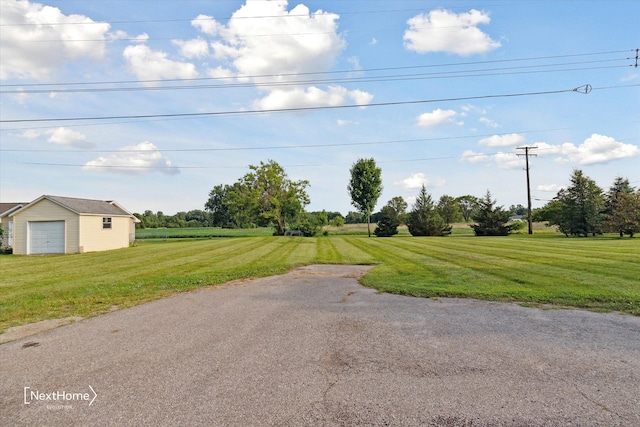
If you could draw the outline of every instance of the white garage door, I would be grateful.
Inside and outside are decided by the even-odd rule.
[[[48,254],[65,253],[65,221],[47,221],[45,222],[29,222],[29,254]]]

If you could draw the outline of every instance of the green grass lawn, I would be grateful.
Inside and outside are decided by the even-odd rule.
[[[334,235],[312,238],[260,236],[195,239],[160,239],[139,241],[135,247],[112,251],[71,255],[37,256],[0,255],[0,332],[12,326],[48,319],[76,316],[91,316],[204,286],[219,284],[235,279],[281,274],[295,266],[316,263],[378,264],[363,280],[363,284],[388,292],[425,297],[465,297],[503,301],[516,301],[530,305],[544,304],[640,314],[640,239],[622,239],[610,236],[590,238],[566,238],[557,234],[529,236],[525,234],[506,237],[476,237],[464,235],[419,238],[402,235],[389,238],[369,238],[359,235]]]

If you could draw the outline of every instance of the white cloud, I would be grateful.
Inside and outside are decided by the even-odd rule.
[[[470,163],[485,163],[491,160],[491,158],[489,155],[482,153],[477,153],[471,150],[467,150],[463,152],[461,160],[466,161]]]
[[[179,168],[172,165],[171,161],[162,154],[155,145],[149,142],[145,142],[132,146],[124,147],[117,153],[107,155],[88,162],[82,168],[86,170],[97,170],[111,172],[130,174],[142,174],[156,171],[163,174],[172,175],[176,174],[180,172]]]
[[[572,162],[581,165],[586,165],[607,163],[614,160],[634,157],[640,155],[640,148],[636,145],[619,142],[611,137],[597,134],[593,134],[578,146],[572,143],[566,143],[559,145],[553,145],[545,143],[537,143],[538,150],[535,153],[541,156],[548,155],[559,155],[556,159],[557,162],[562,163]]]
[[[394,182],[394,185],[403,187],[406,190],[411,190],[421,188],[423,184],[425,187],[429,185],[429,180],[424,173],[414,173],[407,178],[403,179],[404,180]]]
[[[556,193],[561,189],[566,188],[566,187],[556,184],[545,184],[541,185],[538,185],[536,188],[537,191],[547,192]]]
[[[456,111],[452,110],[446,110],[436,109],[429,113],[421,114],[418,118],[418,125],[422,127],[435,127],[447,123],[453,122],[453,118],[457,115]]]
[[[30,139],[34,139],[40,137],[44,132],[32,129],[29,129],[18,135],[20,137]]]
[[[98,23],[83,15],[65,15],[57,8],[27,1],[3,0],[0,16],[0,23],[3,27],[0,42],[0,50],[2,54],[2,67],[0,67],[0,80],[12,78],[46,80],[68,61],[84,59],[100,59],[104,57],[106,40],[110,25],[106,23]]]
[[[362,68],[359,61],[359,58],[355,56],[353,56],[348,58],[347,59],[347,60],[352,66],[354,72],[361,72],[362,70]]]
[[[405,47],[418,53],[441,52],[453,53],[465,56],[487,52],[502,46],[499,42],[494,41],[476,26],[490,23],[489,14],[473,9],[466,13],[457,14],[448,10],[438,9],[425,14],[418,15],[406,21],[409,27],[404,33]]]
[[[77,148],[87,148],[85,149],[95,148],[96,144],[86,140],[86,136],[83,134],[67,128],[60,127],[58,128],[49,130],[45,133],[51,136],[48,141],[59,145]]]
[[[221,63],[217,69],[232,72],[232,76],[259,84],[266,82],[288,82],[295,85],[296,74],[329,71],[347,44],[338,32],[338,15],[320,10],[313,12],[301,4],[288,11],[288,1],[248,1],[234,13],[227,23],[219,23],[212,17],[200,14],[191,24],[213,39],[209,46],[210,56]],[[257,107],[263,109],[342,105],[350,99],[363,106],[371,102],[373,95],[359,90],[350,90],[337,86],[324,88],[301,85],[279,88],[259,87],[266,95],[254,102]],[[349,58],[355,70],[359,70],[360,66],[355,58]]]
[[[49,136],[47,141],[58,145],[75,148],[90,149],[95,148],[96,144],[88,141],[85,135],[81,133],[65,127],[61,127],[43,131],[35,130],[27,130],[18,136],[23,138],[34,139],[44,136]]]
[[[138,79],[143,80],[166,79],[178,78],[182,79],[195,78],[198,74],[194,64],[174,61],[167,58],[167,54],[163,52],[151,50],[147,45],[137,45],[135,46],[128,46],[124,51],[123,55],[127,61],[131,72],[136,75]]]
[[[307,88],[297,87],[286,89],[274,89],[265,97],[255,102],[255,106],[260,109],[267,110],[295,108],[303,108],[323,106],[336,106],[343,105],[347,99],[351,99],[358,105],[366,106],[373,96],[365,92],[359,91],[349,91],[345,88],[340,86],[331,86],[326,90],[313,86]]]
[[[483,115],[487,114],[487,110],[486,108],[482,108],[472,104],[466,104],[461,107],[461,109],[465,112],[473,112],[478,114]]]
[[[212,47],[217,57],[229,59],[240,75],[280,74],[285,73],[326,70],[332,66],[337,56],[345,48],[345,42],[337,33],[337,23],[338,15],[321,11],[311,13],[305,5],[299,5],[287,12],[287,1],[249,1],[234,13],[226,26],[212,20],[198,21],[198,27],[210,35],[220,35],[220,39],[213,42]]]
[[[185,41],[181,40],[173,40],[173,43],[180,48],[180,54],[184,57],[189,59],[196,58],[202,58],[208,56],[209,52],[208,42],[200,37],[195,39]]]
[[[494,159],[498,167],[502,169],[506,169],[525,168],[525,161],[524,157],[517,156],[517,154],[513,153],[505,153],[501,152],[494,155]]]
[[[501,152],[491,155],[483,153],[477,153],[471,150],[463,151],[461,161],[465,161],[471,163],[488,163],[493,160],[498,167],[502,169],[511,169],[523,167],[525,166],[525,161],[522,157],[518,157],[515,153],[505,153]]]
[[[110,41],[121,40],[128,40],[132,41],[136,43],[143,43],[149,40],[149,37],[147,33],[143,33],[137,36],[131,36],[124,31],[118,30],[108,34],[108,38]]]
[[[355,125],[359,125],[360,123],[356,121],[355,121],[339,119],[337,121],[338,126]]]
[[[216,22],[214,18],[203,14],[199,14],[195,19],[191,21],[192,26],[198,29],[204,33],[211,36],[216,36],[219,30],[224,27]]]
[[[494,135],[490,137],[479,140],[479,144],[484,146],[491,147],[502,147],[515,146],[521,144],[525,141],[525,138],[521,135],[514,133],[510,134],[500,135]]]
[[[234,72],[228,69],[221,67],[217,67],[213,69],[208,69],[207,72],[208,76],[212,78],[225,80],[228,81],[232,81],[234,77]]]
[[[378,41],[374,36],[374,39],[373,37],[369,43],[371,46],[375,46],[378,42]]]
[[[357,90],[348,91],[348,96],[356,103],[354,104],[360,105],[364,107],[370,103],[374,96],[374,95],[370,94],[370,93],[355,89]]]
[[[498,128],[499,126],[500,125],[496,122],[492,120],[485,117],[481,117],[478,121],[484,124],[488,127],[494,128]]]

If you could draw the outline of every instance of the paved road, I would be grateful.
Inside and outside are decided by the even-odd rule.
[[[309,266],[278,276],[188,293],[79,322],[0,346],[0,425],[154,425],[287,426],[310,425],[579,426],[640,426],[640,318],[627,315],[526,308],[517,305],[453,299],[430,300],[383,294],[360,286],[355,279],[368,267]],[[51,400],[62,391],[68,400]]]

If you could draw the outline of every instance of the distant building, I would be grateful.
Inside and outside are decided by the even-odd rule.
[[[2,241],[0,242],[2,247],[13,247],[13,222],[9,215],[28,204],[27,202],[16,202],[14,203],[0,203],[0,225],[2,225],[3,231]]]
[[[128,247],[135,239],[135,223],[140,221],[116,202],[44,195],[31,202],[11,211],[6,217],[11,231],[13,253],[29,255],[40,254],[66,254],[108,250]],[[5,217],[2,220],[4,228]]]

